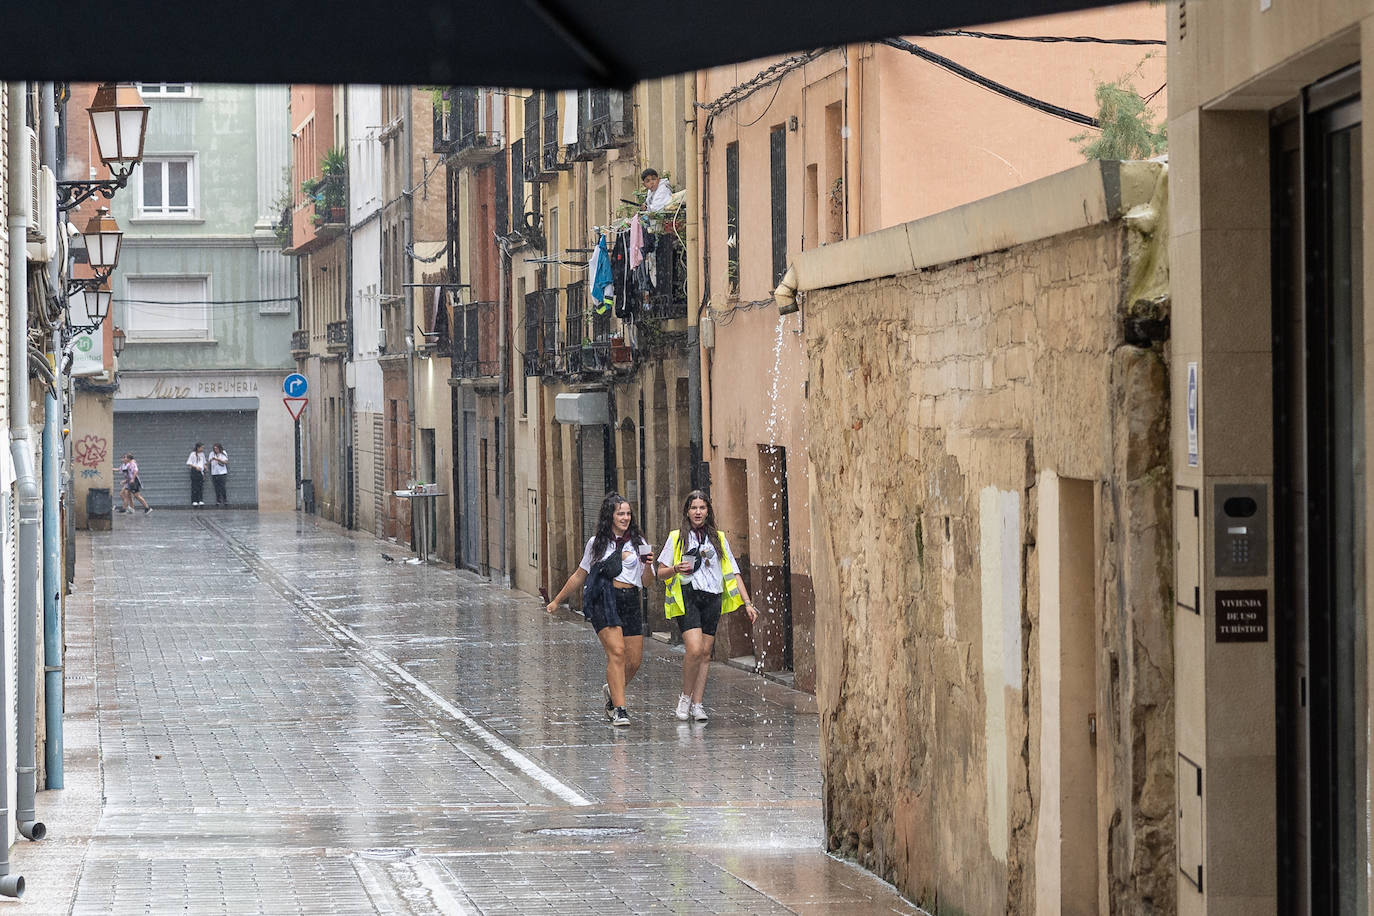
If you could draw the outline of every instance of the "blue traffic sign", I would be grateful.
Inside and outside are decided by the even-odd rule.
[[[295,398],[303,397],[306,393],[308,388],[308,382],[305,376],[299,373],[292,373],[285,378],[283,385],[283,390],[288,397]]]

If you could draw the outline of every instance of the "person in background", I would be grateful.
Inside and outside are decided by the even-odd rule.
[[[229,457],[220,443],[215,443],[212,448],[212,452],[209,458],[210,474],[215,493],[216,505],[222,507],[227,507],[227,477],[229,469]]]
[[[641,174],[641,181],[647,192],[644,207],[649,212],[660,212],[667,206],[673,192],[667,179],[661,178],[656,170],[652,168],[646,168]]]
[[[186,460],[186,464],[189,470],[191,490],[191,507],[199,507],[204,505],[203,496],[205,477],[208,472],[208,459],[204,452],[204,442],[197,442]]]
[[[665,581],[665,616],[676,621],[684,641],[683,687],[674,713],[679,720],[707,721],[708,715],[703,704],[706,681],[717,628],[722,615],[744,606],[752,624],[757,618],[757,613],[746,591],[727,540],[716,527],[713,510],[707,493],[694,489],[685,499],[681,529],[671,532],[658,558],[657,576]]]
[[[614,492],[603,499],[595,535],[588,541],[580,564],[546,608],[552,614],[568,594],[579,588],[583,588],[583,613],[594,628],[607,657],[606,680],[602,690],[606,715],[613,726],[628,726],[630,722],[626,709],[625,689],[639,669],[642,660],[644,623],[640,594],[645,572],[652,574],[652,548],[635,521],[630,503]]]
[[[121,510],[125,512],[132,511],[135,499],[142,504],[145,515],[151,513],[152,509],[143,495],[138,465],[132,453],[125,453],[120,469],[124,476],[125,483],[121,491],[121,498],[124,505]]]

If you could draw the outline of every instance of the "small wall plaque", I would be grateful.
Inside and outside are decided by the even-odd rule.
[[[1216,591],[1215,596],[1215,611],[1216,643],[1242,642],[1267,642],[1269,637],[1269,621],[1268,594],[1266,590],[1238,590]]]

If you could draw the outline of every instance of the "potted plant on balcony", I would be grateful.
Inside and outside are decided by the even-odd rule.
[[[329,150],[321,160],[323,207],[328,213],[328,221],[332,223],[341,223],[345,220],[347,164],[346,154],[340,146]]]

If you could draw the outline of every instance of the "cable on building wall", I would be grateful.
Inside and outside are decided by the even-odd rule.
[[[713,123],[716,115],[741,102],[767,86],[779,81],[788,74],[835,48],[831,46],[791,56],[765,68],[745,82],[731,88],[709,103],[695,102],[695,107],[708,113],[703,130],[703,138],[709,141],[713,135]]]
[[[1167,46],[1167,41],[1155,39],[1103,38],[1092,36],[1034,36],[955,29],[949,29],[917,33],[921,37],[963,37],[995,40],[1049,43],[1088,43],[1125,46]]]
[[[904,39],[890,38],[879,42],[894,48],[905,51],[951,72],[966,80],[1007,98],[1046,114],[1080,125],[1100,130],[1100,123],[1096,118],[1037,99],[975,72],[952,60]]]

